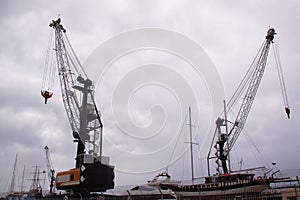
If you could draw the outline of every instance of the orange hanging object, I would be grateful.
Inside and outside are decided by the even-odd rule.
[[[53,94],[54,93],[46,90],[41,90],[41,94],[45,99],[45,104],[47,104],[47,100],[52,97]]]

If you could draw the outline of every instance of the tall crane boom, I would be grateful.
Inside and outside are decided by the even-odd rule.
[[[261,53],[259,53],[259,57],[256,63],[256,68],[255,66],[254,71],[251,76],[249,85],[244,96],[243,101],[236,118],[234,125],[228,134],[228,139],[227,137],[228,143],[226,151],[227,153],[231,150],[240,134],[244,126],[252,105],[254,101],[257,91],[264,73],[267,60],[271,42],[273,41],[275,33],[275,30],[272,28],[268,30],[268,31],[265,42],[261,51]]]
[[[72,131],[74,140],[77,144],[76,163],[74,169],[67,171],[57,173],[56,182],[57,189],[70,189],[79,193],[82,195],[86,195],[92,192],[102,192],[114,187],[114,167],[108,164],[108,162],[104,163],[102,153],[102,131],[103,127],[98,109],[97,108],[94,97],[94,88],[93,83],[88,77],[80,63],[70,43],[66,34],[66,30],[61,23],[61,19],[59,17],[57,20],[53,20],[49,25],[54,31],[55,35],[54,42],[55,46],[52,48],[50,43],[50,48],[55,50],[57,66],[59,77],[63,102]],[[45,103],[47,103],[47,99],[52,97],[52,91],[42,91],[42,95],[45,99]]]
[[[13,194],[15,191],[15,187],[16,175],[16,171],[17,165],[18,155],[16,155],[14,163],[14,167],[13,168],[11,180],[8,193],[11,194]]]
[[[70,55],[66,49],[66,45],[63,38],[63,33],[66,33],[66,31],[60,23],[60,19],[52,21],[49,26],[55,30],[55,49],[57,61],[57,66],[59,74],[59,78],[60,82],[62,97],[65,108],[71,127],[74,132],[79,132],[80,120],[79,106],[78,101],[73,88],[74,84],[74,77],[73,73],[77,67],[74,63],[70,64]],[[71,68],[74,67],[74,69]]]
[[[208,157],[208,169],[209,167],[209,159],[216,158],[217,168],[218,174],[221,174],[220,169],[218,168],[222,167],[224,174],[230,173],[227,163],[229,153],[233,147],[239,136],[245,124],[256,95],[259,86],[264,73],[271,44],[273,43],[273,40],[276,33],[274,28],[270,28],[268,31],[263,44],[249,70],[231,99],[225,108],[225,119],[219,118],[216,121],[216,128],[213,142],[217,137],[217,141],[215,146],[216,150],[215,156],[211,156],[211,146]],[[228,127],[226,114],[227,110],[231,110],[233,106],[244,90],[245,92],[242,102],[235,120],[232,124],[231,128],[228,133]],[[288,105],[286,105],[286,112],[289,118],[289,110]]]

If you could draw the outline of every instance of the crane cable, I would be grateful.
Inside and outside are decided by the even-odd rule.
[[[251,76],[253,73],[255,69],[256,65],[255,65],[257,60],[258,60],[259,55],[260,55],[262,50],[265,45],[265,41],[264,41],[261,46],[259,50],[249,68],[246,73],[241,82],[238,86],[230,100],[228,102],[226,108],[227,106],[227,112],[228,112],[232,111],[233,107],[237,104],[237,100],[238,101],[245,90],[246,86],[249,81]],[[222,114],[220,115],[223,115],[223,111]]]
[[[282,93],[283,100],[285,107],[285,111],[287,115],[288,119],[290,119],[290,108],[287,96],[287,93],[284,79],[283,72],[279,55],[279,52],[277,46],[276,47],[274,42],[273,44],[273,48],[274,56],[276,64],[277,71],[279,79],[281,91]]]
[[[246,73],[238,87],[235,91],[233,95],[227,104],[227,111],[230,112],[237,103],[238,99],[240,99],[240,98],[244,91],[246,86],[249,81],[252,74],[255,69],[255,63],[262,49],[265,44],[265,42],[263,42],[256,56]],[[287,96],[287,93],[284,79],[283,72],[280,60],[278,48],[273,41],[273,50],[276,64],[277,68],[278,77],[279,77],[280,84],[283,100],[285,107],[285,111],[288,117],[289,119],[290,117],[290,108]],[[220,114],[223,115],[223,112]]]
[[[54,84],[54,71],[55,66],[53,61],[54,59],[54,55],[53,50],[56,50],[53,48],[54,42],[53,32],[51,31],[50,30],[50,34],[47,48],[45,61],[44,68],[41,90],[41,94],[42,96],[45,100],[45,104],[47,104],[47,100],[53,96],[52,88]]]
[[[83,74],[85,78],[89,78],[88,77],[79,60],[72,46],[71,45],[69,40],[66,34],[65,32],[63,35],[65,39],[66,43],[66,48],[69,50],[67,51],[70,59],[72,63],[77,74],[81,74],[81,73]]]
[[[53,56],[54,58],[53,52],[54,47],[53,49],[54,40],[53,33],[54,32],[50,31],[46,55],[44,66],[45,66],[44,69],[42,83],[42,89],[48,90],[51,91],[54,84],[54,67]]]

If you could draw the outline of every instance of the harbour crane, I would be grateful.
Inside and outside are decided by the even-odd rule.
[[[12,194],[16,192],[15,190],[16,176],[17,164],[18,156],[16,153],[15,162],[14,160],[14,165],[12,173],[11,181],[9,187],[8,195],[14,195]]]
[[[46,104],[48,99],[52,97],[51,85],[53,81],[53,67],[55,62],[57,67],[60,82],[62,98],[66,113],[71,127],[74,140],[77,144],[77,148],[75,168],[65,171],[57,173],[55,182],[57,189],[71,190],[82,195],[87,195],[91,192],[103,192],[114,187],[114,166],[110,165],[108,157],[102,156],[102,135],[103,125],[101,121],[100,114],[97,108],[94,96],[94,86],[92,80],[90,80],[85,72],[70,43],[66,34],[66,30],[61,23],[61,19],[53,20],[49,25],[54,31],[54,36],[50,35],[45,65],[46,68],[44,73],[43,84],[44,88],[42,88],[41,93],[44,98]],[[56,57],[56,62],[52,60]],[[56,56],[54,56],[54,51]]]
[[[273,42],[274,37],[276,33],[274,28],[270,28],[267,33],[265,40],[252,64],[248,70],[246,74],[233,96],[227,104],[227,106],[224,100],[224,111],[222,115],[224,114],[225,118],[219,117],[216,121],[216,127],[212,143],[211,144],[207,159],[208,171],[209,176],[210,174],[210,169],[209,164],[210,159],[216,159],[217,168],[216,170],[218,174],[222,174],[220,168],[222,168],[224,174],[230,173],[229,158],[229,154],[242,131],[245,124],[260,84],[262,78],[264,73],[270,47]],[[279,56],[275,48],[274,49],[274,53],[282,92],[285,105],[285,111],[289,119],[290,117],[290,108],[288,103],[284,80],[282,70],[280,63]],[[244,94],[240,108],[236,117],[235,121],[230,123],[227,119],[227,112],[230,111],[240,98]],[[211,155],[212,153],[212,149],[213,143],[216,150],[215,155]]]
[[[48,179],[50,186],[49,184],[50,188],[50,194],[56,191],[54,189],[53,186],[54,188],[55,176],[55,171],[51,160],[49,147],[46,145],[44,148],[46,156],[47,172]]]

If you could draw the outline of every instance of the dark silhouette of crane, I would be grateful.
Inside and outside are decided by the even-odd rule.
[[[109,163],[104,163],[102,153],[102,133],[103,125],[101,121],[100,114],[97,108],[94,97],[94,89],[93,82],[88,77],[80,63],[70,43],[66,34],[66,30],[61,23],[61,19],[53,20],[49,25],[54,31],[54,39],[49,40],[50,44],[48,46],[50,54],[55,52],[56,62],[54,62],[49,59],[49,63],[56,63],[60,82],[62,98],[63,102],[73,134],[74,140],[77,144],[77,148],[75,168],[62,172],[58,172],[55,181],[57,189],[71,190],[75,193],[86,196],[91,192],[103,192],[114,187],[114,166],[109,165]],[[45,96],[45,89],[42,93],[46,104],[49,95]],[[51,68],[50,64],[46,64],[47,67]],[[51,76],[52,70],[48,70]],[[52,95],[51,91],[46,90],[50,94]],[[50,59],[53,56],[46,56]],[[53,78],[49,78],[51,81]]]

